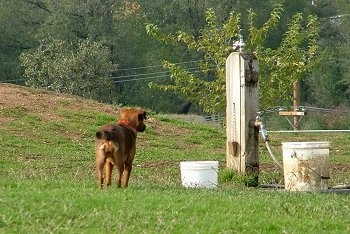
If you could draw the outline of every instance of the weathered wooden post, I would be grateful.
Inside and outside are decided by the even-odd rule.
[[[260,120],[257,114],[258,110],[258,62],[257,58],[254,54],[241,52],[232,52],[226,60],[226,90],[227,100],[226,117],[227,124],[226,128],[227,144],[226,156],[227,162],[227,167],[234,169],[241,173],[254,175],[254,180],[249,182],[249,186],[258,186],[259,158],[258,152],[259,140],[259,124]]]
[[[299,110],[299,98],[300,100],[299,93],[299,83],[300,82],[296,81],[294,82],[293,83],[293,110],[291,111],[279,111],[279,115],[281,116],[285,116],[288,121],[295,131],[300,130],[300,123],[302,119],[306,114],[305,110]],[[288,116],[293,116],[293,124],[288,118]]]
[[[294,112],[298,110],[297,109],[299,106],[299,83],[300,82],[296,81],[294,82],[293,83],[293,102]],[[293,118],[293,126],[294,130],[300,130],[299,120],[299,116],[298,115],[294,115]]]

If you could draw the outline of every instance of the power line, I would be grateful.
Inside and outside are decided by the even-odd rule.
[[[308,106],[299,106],[295,107],[293,106],[289,107],[281,106],[276,106],[274,107],[270,107],[266,109],[263,113],[268,114],[286,110],[290,110],[299,109],[303,111],[310,112],[315,112],[332,113],[343,113],[350,114],[350,111],[334,109],[324,108]]]
[[[132,79],[120,80],[114,81],[114,83],[120,83],[134,81],[146,80],[150,79],[154,79],[168,77],[170,76],[166,75],[162,75],[160,76],[147,77],[143,78]]]
[[[116,83],[120,83],[134,81],[138,81],[150,79],[155,79],[167,77],[170,77],[171,73],[169,71],[165,71],[163,72],[147,73],[141,74],[127,75],[115,77],[111,77],[113,82]],[[190,68],[184,71],[189,71],[193,73],[197,73],[202,71],[197,68]],[[18,81],[24,81],[28,79],[19,79],[17,80],[6,80],[0,81],[0,83],[4,83]],[[131,78],[129,79],[121,79],[123,78]],[[148,77],[143,77],[143,76],[147,76]]]
[[[165,75],[170,75],[170,71],[163,71],[161,72],[155,72],[138,74],[124,75],[119,76],[111,77],[113,81],[116,80],[123,78],[132,78],[137,77],[148,76],[152,75],[148,79],[158,78],[165,77]],[[116,71],[132,71],[136,70],[154,68],[159,67],[163,67],[163,65],[153,65],[151,66],[138,67],[132,68],[119,69]],[[182,62],[176,63],[172,63],[178,65],[196,63],[205,61],[207,60],[193,60],[191,61]],[[29,79],[12,79],[10,80],[0,80],[0,83],[14,82],[19,81],[25,81]],[[185,71],[189,71],[198,72],[198,68],[196,67],[193,67],[185,69]],[[145,78],[139,78],[141,79],[128,79],[124,81],[133,81],[142,80],[147,79]],[[119,83],[123,82],[123,80],[119,81],[114,83]],[[212,65],[214,66],[209,66],[209,68],[213,68],[216,66]],[[162,76],[152,76],[153,75],[164,75]]]
[[[121,78],[136,77],[145,76],[152,75],[163,74],[167,74],[170,72],[166,71],[164,71],[162,72],[146,73],[142,74],[138,74],[124,75],[114,77],[110,77],[114,80],[121,79]]]
[[[132,79],[127,79],[113,80],[114,83],[119,83],[133,81],[137,81],[150,79],[154,79],[167,77],[169,78],[171,74],[168,71],[167,73],[162,75],[156,76],[145,77],[137,78],[132,78],[136,76],[134,76],[130,75],[132,76],[126,76],[124,77],[129,77]],[[190,71],[193,73],[197,73],[202,71],[198,69],[196,70]]]
[[[150,68],[163,67],[163,65],[152,65],[150,66],[139,67],[131,68],[118,69],[117,71],[128,71],[133,70],[146,69]],[[191,61],[182,62],[176,63],[172,63],[178,65],[184,64],[195,63],[196,63],[204,61],[207,61],[205,60],[193,60]]]
[[[117,80],[123,78],[130,78],[146,76],[155,75],[165,75],[169,74],[170,76],[170,72],[168,71],[164,71],[160,72],[156,72],[148,73],[137,74],[123,75],[119,76],[111,77],[113,80]],[[183,69],[187,72],[196,72],[200,71],[199,68],[195,67],[190,67],[192,68]],[[211,66],[208,68],[212,68],[215,66]]]

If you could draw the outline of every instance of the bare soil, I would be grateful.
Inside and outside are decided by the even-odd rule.
[[[113,113],[116,111],[112,109],[111,110],[111,106],[106,104],[102,104],[98,102],[81,98],[71,95],[51,92],[43,90],[38,89],[34,89],[16,85],[10,84],[0,84],[0,111],[10,108],[20,108],[30,113],[34,113],[45,119],[49,120],[53,120],[60,117],[53,111],[58,103],[65,106],[71,110],[78,112],[84,110],[96,110],[108,113]]]

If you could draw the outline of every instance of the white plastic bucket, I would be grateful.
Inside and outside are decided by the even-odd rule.
[[[283,160],[284,174],[285,190],[292,191],[319,191],[328,189],[329,169],[329,142],[282,142]]]
[[[218,183],[218,161],[187,161],[185,162],[180,162],[181,176],[182,184],[184,187],[197,188],[215,188]]]

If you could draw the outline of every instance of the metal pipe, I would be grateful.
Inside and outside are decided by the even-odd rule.
[[[260,132],[263,142],[265,142],[269,140],[268,137],[268,135],[267,130],[265,125],[262,121],[256,120],[255,122],[254,120],[254,125],[255,127],[259,127],[260,128]]]
[[[278,165],[279,168],[283,170],[282,164],[279,162],[273,153],[269,144],[267,140],[265,143],[265,144],[268,151],[271,157],[275,163],[277,165]]]
[[[260,132],[262,139],[265,144],[268,151],[271,157],[277,166],[281,169],[283,169],[282,165],[277,159],[273,153],[270,146],[268,142],[269,141],[267,129],[265,125],[262,121],[261,115],[263,114],[261,112],[257,112],[257,114],[255,120],[256,121],[251,121],[251,124],[255,126],[260,128]]]
[[[297,111],[297,109],[299,105],[299,84],[296,80],[294,83],[293,81],[293,103],[294,111]],[[295,115],[293,118],[294,122],[293,127],[295,131],[298,130],[300,130],[299,121],[300,116]]]
[[[271,133],[320,133],[325,132],[325,133],[329,132],[327,133],[340,132],[350,132],[350,130],[278,130],[276,131],[268,131]]]

